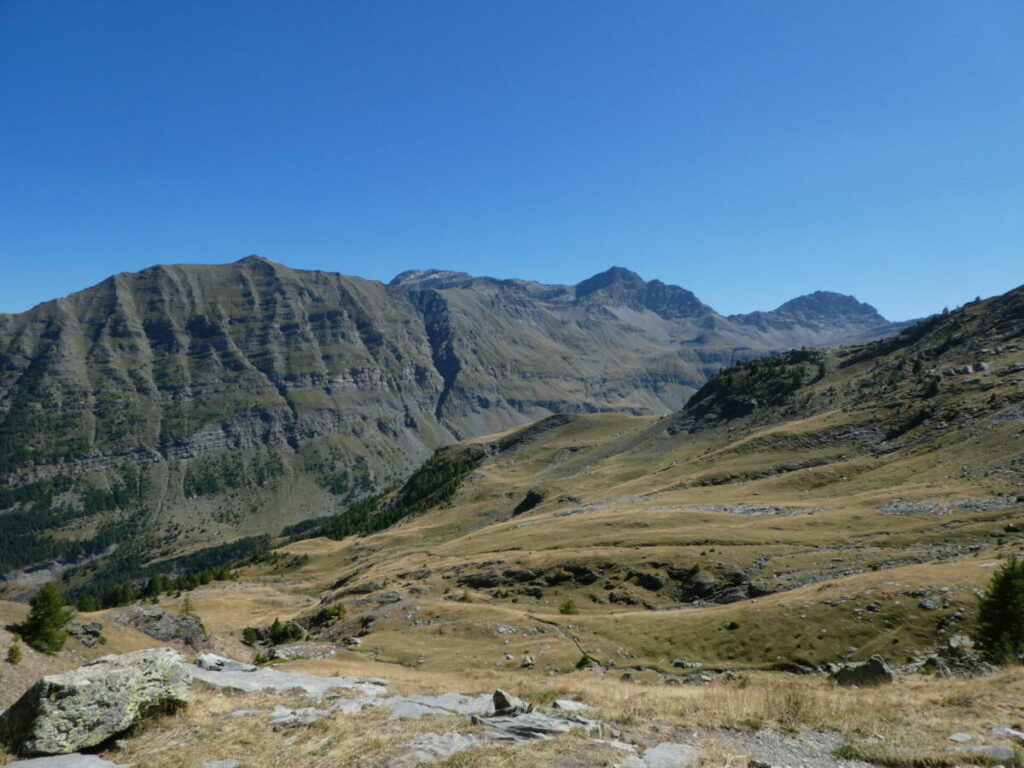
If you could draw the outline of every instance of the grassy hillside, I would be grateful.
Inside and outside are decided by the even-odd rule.
[[[331,635],[363,634],[363,649],[379,658],[426,668],[504,664],[505,653],[535,655],[540,668],[570,670],[584,652],[618,667],[651,667],[671,672],[672,659],[682,656],[711,665],[758,667],[865,657],[877,651],[898,662],[969,626],[976,597],[1000,559],[1018,551],[1024,524],[1024,355],[1022,291],[928,320],[892,340],[852,348],[800,351],[742,364],[715,376],[680,413],[664,418],[600,414],[553,418],[528,428],[462,443],[434,460],[439,463],[476,457],[456,490],[429,509],[402,507],[402,519],[386,530],[336,541],[316,538],[291,544],[285,551],[305,556],[287,578],[295,590],[347,605],[347,618]]]

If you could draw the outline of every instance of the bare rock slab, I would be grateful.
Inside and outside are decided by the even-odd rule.
[[[534,712],[515,716],[501,716],[478,718],[478,722],[490,728],[485,733],[485,738],[489,741],[501,743],[524,743],[541,739],[549,739],[578,728],[582,729],[592,736],[601,737],[601,724],[597,721],[577,716],[568,716],[560,714],[544,714]]]
[[[126,731],[139,717],[162,707],[182,704],[188,700],[191,674],[181,655],[169,648],[160,648],[119,655],[106,656],[70,672],[47,676],[38,681],[16,702],[0,716],[0,738],[18,753],[28,755],[51,755],[68,754],[97,745]]]
[[[410,757],[417,762],[430,762],[450,757],[455,754],[478,746],[482,743],[472,734],[464,734],[455,732],[442,734],[428,733],[411,740],[407,745],[412,751]]]
[[[238,662],[222,665],[217,669],[209,668],[218,666],[216,661],[207,656],[202,658],[203,666],[190,665],[190,671],[195,678],[213,686],[251,692],[270,690],[281,692],[298,689],[315,698],[319,698],[331,690],[342,689],[373,697],[382,696],[386,691],[387,681],[377,678],[341,677],[324,677],[310,674],[281,672],[271,668],[237,669]],[[252,665],[241,665],[248,668]]]
[[[74,753],[73,754],[61,755],[30,759],[7,764],[6,768],[128,768],[125,766],[104,760],[94,755],[85,755]]]
[[[688,745],[668,742],[664,742],[652,748],[646,750],[641,758],[645,768],[680,768],[696,764],[700,757],[700,751],[695,747]]]

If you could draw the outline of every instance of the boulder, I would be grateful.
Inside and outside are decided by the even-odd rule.
[[[995,736],[1012,739],[1020,743],[1024,743],[1024,732],[1012,728],[1001,726],[990,728],[990,733]]]
[[[879,655],[875,654],[866,661],[842,664],[833,677],[840,686],[856,686],[860,687],[880,685],[893,682],[895,676],[893,671],[886,661]]]
[[[183,704],[188,699],[191,676],[182,656],[168,647],[118,655],[105,656],[74,671],[43,677],[0,716],[0,739],[21,754],[34,755],[66,754],[98,745],[126,731],[136,720],[150,712]]]
[[[198,617],[190,614],[180,614],[170,613],[157,606],[132,606],[120,609],[110,617],[116,622],[129,626],[161,642],[178,643],[193,651],[203,650],[209,647],[210,639]]]
[[[995,667],[987,662],[967,644],[963,635],[958,634],[951,637],[946,647],[940,649],[926,659],[921,667],[922,671],[935,674],[940,677],[946,678],[955,677],[970,677],[990,675],[995,673]]]
[[[513,696],[498,688],[493,694],[494,716],[512,716],[529,713],[533,711],[533,705],[528,703],[523,700]]]
[[[950,751],[962,753],[968,756],[979,757],[998,762],[1008,762],[1016,759],[1016,753],[1012,746],[1000,745],[979,745],[977,746],[957,746],[948,748]]]
[[[71,636],[80,641],[85,647],[92,648],[105,642],[102,635],[102,624],[98,622],[92,622],[84,624],[77,622],[73,622],[65,627],[65,631]]]

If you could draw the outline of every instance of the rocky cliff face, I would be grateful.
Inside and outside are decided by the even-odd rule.
[[[388,285],[326,272],[293,270],[254,256],[232,264],[217,266],[161,266],[109,278],[101,284],[18,315],[0,315],[0,492],[0,523],[40,502],[17,490],[65,477],[42,496],[55,518],[38,536],[64,531],[74,538],[96,533],[86,524],[89,494],[109,494],[97,508],[109,517],[143,508],[178,547],[278,529],[286,523],[334,511],[338,503],[399,479],[444,442],[524,424],[555,412],[624,411],[655,414],[674,411],[721,366],[775,349],[881,337],[899,328],[851,298],[822,293],[787,303],[774,312],[723,318],[687,291],[615,268],[570,287],[435,271],[404,272]],[[123,472],[141,467],[146,475],[131,503],[109,497],[128,483]]]

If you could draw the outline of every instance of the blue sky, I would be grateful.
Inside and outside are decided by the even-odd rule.
[[[1024,284],[1024,2],[1017,0],[762,0],[736,1],[468,0],[340,2],[233,0],[0,0],[0,311],[13,312],[93,284],[111,273],[176,262],[223,263],[254,253],[297,267],[331,270],[384,280],[405,269],[435,267],[572,284],[613,264],[686,287],[723,313],[767,309],[816,288],[856,294],[894,320],[918,316]]]

